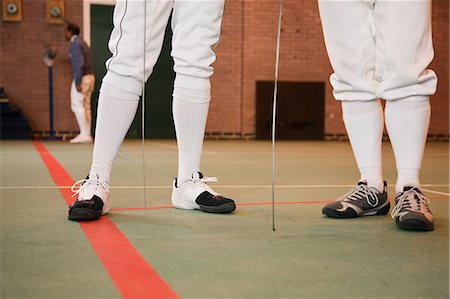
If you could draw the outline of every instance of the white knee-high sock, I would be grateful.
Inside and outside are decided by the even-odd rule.
[[[139,96],[133,93],[118,88],[103,82],[100,93],[95,133],[95,138],[91,171],[97,173],[101,179],[109,182],[113,163],[115,159],[119,149],[134,118],[136,113],[139,101]]]
[[[379,100],[371,101],[342,101],[343,118],[346,129],[361,176],[361,180],[367,181],[368,185],[376,188],[381,191],[383,190],[382,163],[381,153],[382,137],[384,125],[382,107]]]
[[[200,162],[208,112],[210,97],[210,84],[209,79],[191,77],[177,74],[174,85],[173,100],[173,115],[176,132],[178,148],[178,172],[177,179],[178,185],[192,177],[192,173],[200,170]]]
[[[414,185],[419,186],[419,173],[421,166],[430,121],[431,109],[429,99],[424,101],[408,101],[403,100],[391,101],[387,101],[385,111],[386,125],[387,129],[393,149],[397,165],[398,177],[396,185],[396,192],[402,192],[404,185]]]
[[[75,112],[74,112],[80,131],[80,135],[83,136],[90,136],[90,130],[88,130],[88,127],[85,112],[83,111],[77,111]]]
[[[82,93],[78,92],[75,86],[75,82],[73,81],[72,80],[71,91],[71,109],[75,116],[78,126],[80,130],[80,135],[85,136],[90,136],[90,132],[88,130],[87,125],[86,110],[83,102],[84,96]]]
[[[86,130],[86,134],[87,136],[91,136],[91,124],[92,120],[91,109],[90,105],[87,107],[85,107],[85,112]]]

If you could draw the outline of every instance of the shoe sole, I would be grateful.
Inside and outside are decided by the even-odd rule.
[[[425,222],[418,220],[411,220],[411,219],[407,221],[398,222],[400,221],[396,220],[396,223],[398,227],[404,230],[426,231],[433,231],[434,229],[434,225],[433,223]]]
[[[100,218],[102,214],[102,211],[95,211],[88,209],[79,208],[77,209],[72,210],[68,217],[68,220],[77,221],[87,221],[96,220]]]
[[[228,203],[230,204],[225,204],[217,206],[207,206],[199,205],[201,211],[209,213],[217,213],[221,214],[230,213],[236,210],[236,205],[234,204]]]
[[[356,214],[358,213],[352,209],[349,208],[343,212],[340,212],[332,208],[324,207],[322,210],[322,214],[332,218],[356,218],[362,216],[370,216],[385,215],[389,212],[390,208],[390,204],[389,202],[379,210],[371,210],[364,212],[360,215]]]

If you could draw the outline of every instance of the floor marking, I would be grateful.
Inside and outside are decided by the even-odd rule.
[[[321,204],[333,202],[333,200],[322,200],[318,201],[311,201],[299,202],[301,201],[293,202],[275,202],[275,205],[288,205],[309,204]],[[138,208],[128,208],[124,207],[120,208],[111,208],[111,210],[118,211],[139,210],[154,210],[167,209],[171,209],[174,207],[172,206],[160,206],[158,207],[154,207],[142,208],[136,207]],[[236,206],[249,206],[268,205],[272,205],[272,202],[252,202],[250,203],[237,203]]]
[[[165,148],[173,149],[173,150],[177,151],[177,145],[173,144],[166,144],[157,142],[153,142],[149,144],[151,145],[149,146],[154,145],[159,146]]]
[[[129,211],[152,210],[156,210],[173,209],[173,206],[157,206],[153,207],[149,207],[145,208],[141,207],[121,207],[111,208],[111,211]],[[325,204],[330,203],[335,201],[333,200],[318,200],[316,201],[305,201],[283,202],[275,202],[275,205],[292,205],[313,204]],[[255,206],[272,205],[272,202],[252,202],[248,203],[237,203],[236,206]],[[437,197],[429,199],[432,201],[440,200],[439,201],[449,200],[449,197]],[[389,198],[389,201],[393,203],[395,198]]]
[[[153,207],[141,208],[143,207],[130,208],[124,207],[120,208],[120,207],[116,208],[112,208],[109,210],[114,211],[125,211],[142,210],[156,210],[167,209],[171,209],[174,207],[172,206],[156,206],[158,207]]]
[[[159,276],[136,250],[121,232],[108,217],[104,216],[99,220],[92,222],[78,222],[95,252],[105,268],[123,298],[178,298],[174,291],[169,287],[163,279]],[[42,159],[56,185],[61,186],[68,186],[73,184],[73,180],[67,172],[43,145],[37,141],[33,141],[33,144],[40,155]],[[70,188],[58,188],[67,204],[70,204],[72,200]]]
[[[150,143],[161,147],[166,148],[172,149],[176,151],[178,150],[178,148],[176,144],[174,145],[162,143],[156,142],[154,142]],[[211,151],[202,149],[202,154],[217,155],[219,154],[216,152]]]
[[[280,189],[291,188],[347,188],[356,186],[354,185],[277,185],[276,188],[282,188]],[[60,189],[69,188],[72,186],[66,185],[56,185],[54,186],[0,186],[0,189]],[[271,185],[214,185],[214,187],[221,188],[271,188]],[[126,185],[122,186],[110,186],[110,189],[141,189],[144,187],[140,185],[131,185],[127,186]],[[170,185],[147,185],[146,188],[149,189],[170,189],[173,187]],[[446,184],[421,184],[421,187],[450,187],[450,185]],[[423,190],[431,193],[439,191],[433,191],[426,189]],[[393,187],[396,185],[392,184],[388,187]],[[447,193],[443,193],[443,195],[450,195]]]
[[[435,194],[447,196],[450,196],[450,193],[441,192],[427,189],[422,188],[422,192],[423,191]]]

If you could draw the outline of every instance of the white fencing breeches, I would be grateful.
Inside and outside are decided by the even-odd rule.
[[[75,115],[80,131],[80,136],[91,136],[91,98],[94,87],[95,77],[91,74],[82,77],[81,87],[83,91],[79,92],[77,91],[74,79],[72,82],[70,94],[71,104],[71,110]]]
[[[211,65],[216,58],[213,48],[219,41],[221,23],[224,6],[224,0],[198,0],[194,1],[184,0],[147,0],[147,6],[144,10],[144,0],[118,0],[114,12],[114,28],[109,43],[109,48],[113,55],[106,63],[108,72],[103,80],[111,85],[141,95],[142,82],[150,76],[161,51],[165,30],[170,14],[173,8],[172,25],[173,36],[171,54],[174,60],[174,69],[176,73],[189,77],[208,79],[214,73]],[[145,78],[143,78],[143,61],[144,43],[146,47],[145,70]],[[143,17],[145,9],[147,14],[146,18]],[[147,20],[145,29],[143,19]],[[144,41],[144,31],[147,39]],[[209,84],[203,88],[209,88]]]
[[[330,78],[334,96],[338,100],[358,101],[378,99],[391,100],[407,99],[413,101],[425,101],[435,92],[437,84],[437,78],[435,73],[427,68],[434,56],[431,32],[431,0],[398,1],[374,0],[330,1],[319,0],[319,9],[326,46],[329,58],[334,71]]]
[[[108,45],[113,56],[106,62],[107,71],[102,84],[94,147],[92,171],[98,173],[102,179],[109,180],[112,165],[115,158],[136,111],[137,103],[142,92],[142,83],[148,79],[160,54],[168,20],[172,11],[172,54],[176,75],[173,94],[173,114],[177,138],[179,156],[178,181],[181,182],[191,177],[193,171],[199,171],[201,154],[210,97],[210,77],[213,73],[212,64],[216,58],[213,48],[219,42],[221,23],[225,0],[146,0],[147,6],[143,0],[118,0],[114,12],[114,28]],[[145,54],[145,77],[144,74],[144,52]]]

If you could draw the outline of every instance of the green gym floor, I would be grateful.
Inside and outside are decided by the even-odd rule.
[[[398,229],[389,215],[340,220],[326,218],[321,213],[322,206],[348,191],[359,177],[348,142],[278,142],[276,149],[276,193],[275,217],[276,231],[272,231],[272,211],[271,200],[272,166],[271,143],[261,141],[205,141],[202,168],[205,175],[219,177],[219,182],[210,186],[239,203],[236,212],[230,215],[216,215],[193,211],[178,210],[170,207],[171,182],[176,173],[177,157],[176,142],[171,140],[149,140],[145,142],[146,203],[144,198],[142,141],[127,140],[123,145],[114,165],[110,193],[113,210],[102,221],[81,224],[67,220],[67,203],[68,185],[59,185],[64,176],[57,163],[64,169],[73,181],[86,177],[91,161],[92,145],[74,145],[64,142],[1,141],[1,206],[1,298],[156,298],[160,297],[199,298],[449,298],[449,148],[447,142],[431,142],[427,143],[421,174],[421,182],[435,218],[435,232],[411,232]],[[389,184],[388,193],[392,204],[396,172],[393,154],[389,143],[383,143],[383,173]],[[130,286],[147,288],[147,293],[134,293]],[[155,272],[153,276],[144,275],[149,268]],[[152,289],[163,288],[167,293]]]

